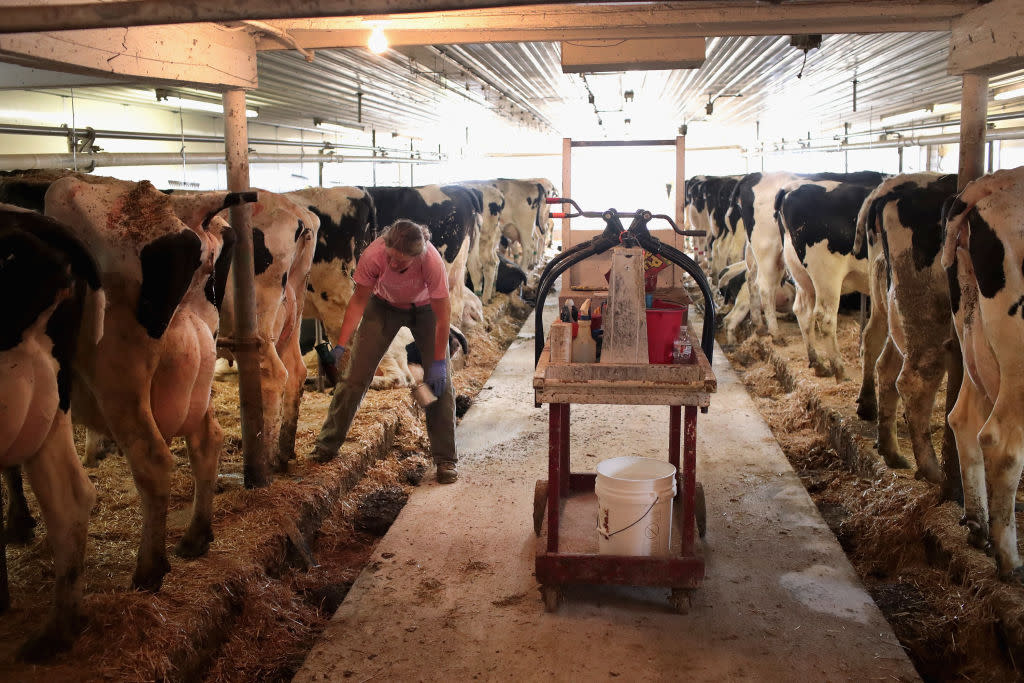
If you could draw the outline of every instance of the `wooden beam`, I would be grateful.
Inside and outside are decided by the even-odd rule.
[[[90,76],[198,85],[208,88],[255,88],[257,84],[255,40],[245,31],[232,31],[214,24],[124,29],[110,29],[10,35],[0,35],[0,58],[41,68]]]
[[[581,41],[560,43],[561,65],[563,73],[577,73],[603,71],[670,69],[689,69],[698,68],[705,62],[705,38],[648,38],[607,41]]]
[[[989,76],[1024,68],[1024,4],[1018,0],[994,0],[967,13],[954,22],[950,42],[948,68],[949,74],[960,75],[969,73]]]
[[[221,0],[190,0],[186,2],[168,2],[164,0],[117,0],[110,2],[88,2],[14,5],[3,7],[4,22],[0,22],[0,33],[12,33],[162,25],[301,17],[346,16],[494,7],[508,4],[506,0],[247,0],[243,2],[225,2]],[[520,5],[553,4],[558,0],[516,0]]]
[[[951,29],[952,21],[976,6],[975,0],[937,0],[929,3],[918,0],[867,0],[859,2],[818,2],[772,4],[755,0],[735,2],[711,2],[589,3],[484,9],[378,16],[292,19],[269,22],[286,31],[305,48],[364,47],[373,28],[379,25],[386,33],[391,46],[499,42],[567,41],[635,38],[782,35],[798,33],[866,33],[940,31]],[[260,39],[258,50],[285,50],[278,40]]]

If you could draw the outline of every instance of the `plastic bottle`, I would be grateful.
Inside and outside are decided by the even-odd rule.
[[[593,363],[597,361],[597,350],[596,343],[591,333],[590,299],[586,299],[580,308],[578,322],[579,328],[578,333],[572,342],[572,362]]]
[[[692,344],[687,333],[687,328],[685,324],[680,327],[679,335],[673,340],[672,353],[672,362],[675,364],[687,364],[693,362],[693,353]]]

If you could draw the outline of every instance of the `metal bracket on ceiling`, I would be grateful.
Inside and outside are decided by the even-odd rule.
[[[77,154],[90,154],[100,152],[103,150],[94,144],[96,139],[96,132],[91,126],[84,129],[74,129],[68,128],[66,124],[62,124],[62,127],[67,129],[67,136],[68,151]]]

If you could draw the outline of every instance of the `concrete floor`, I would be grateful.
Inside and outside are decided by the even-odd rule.
[[[416,490],[293,680],[483,680],[772,681],[917,680],[916,672],[856,575],[720,349],[713,360],[720,386],[708,414],[698,416],[698,477],[707,496],[706,576],[688,615],[678,615],[668,606],[668,589],[586,586],[570,587],[559,612],[545,613],[533,573],[535,542],[532,520],[534,482],[547,476],[547,408],[533,407],[533,322],[530,318],[459,426],[460,481],[441,487],[430,480]],[[667,458],[668,408],[663,406],[578,406],[572,406],[573,471],[592,471],[600,459],[628,454]],[[551,295],[546,318],[555,312]]]

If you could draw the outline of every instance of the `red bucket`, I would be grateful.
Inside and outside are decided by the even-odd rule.
[[[672,360],[672,345],[685,319],[686,308],[677,304],[670,304],[674,307],[656,307],[646,309],[647,334],[649,362],[653,364],[670,364]],[[657,301],[654,303],[667,303]]]

